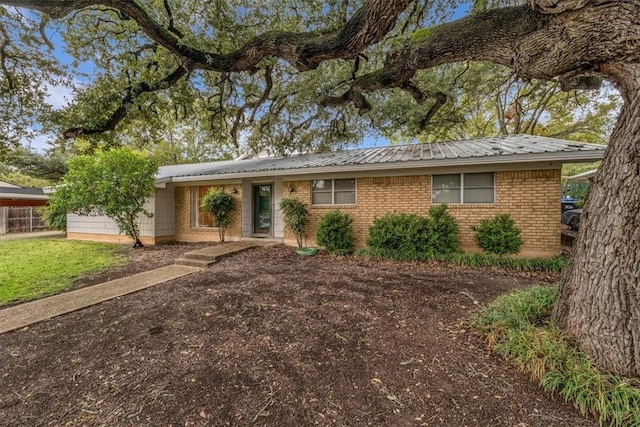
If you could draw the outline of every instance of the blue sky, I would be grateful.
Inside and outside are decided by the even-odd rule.
[[[53,54],[62,64],[71,66],[73,59],[66,51],[66,46],[60,34],[55,26],[49,25],[47,35],[55,47]],[[59,109],[63,107],[73,100],[73,92],[71,88],[64,86],[51,86],[47,88],[49,95],[46,101],[55,108]],[[41,153],[50,147],[47,142],[54,138],[50,135],[42,135],[29,141],[23,141],[23,144]],[[83,77],[83,74],[91,75],[95,69],[95,65],[91,62],[83,62],[75,69],[78,73],[75,79],[76,84],[89,83],[89,79]],[[388,140],[377,135],[373,132],[359,145],[362,147],[385,146],[389,144]],[[471,7],[472,3],[466,3],[458,5],[450,20],[454,20],[467,15]],[[23,11],[24,13],[33,16],[38,19],[31,11]]]

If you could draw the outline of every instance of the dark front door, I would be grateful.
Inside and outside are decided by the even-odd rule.
[[[253,185],[253,234],[265,235],[271,235],[272,227],[272,184],[260,184],[258,185]]]

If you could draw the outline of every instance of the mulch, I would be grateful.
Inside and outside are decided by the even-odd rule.
[[[575,408],[544,392],[508,362],[489,353],[471,321],[478,308],[503,293],[555,278],[489,269],[467,269],[436,264],[385,262],[322,254],[312,257],[299,257],[291,247],[255,249],[224,259],[207,270],[17,331],[0,335],[0,425],[5,426],[314,426],[592,426],[596,423],[581,417]],[[77,287],[153,268],[199,246],[171,245],[139,250],[130,264],[76,281]]]

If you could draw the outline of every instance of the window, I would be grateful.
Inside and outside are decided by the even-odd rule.
[[[432,176],[432,203],[437,204],[485,204],[494,203],[494,172],[484,173],[448,174]]]
[[[356,193],[355,189],[356,181],[355,179],[337,179],[333,180],[315,180],[311,181],[311,197],[313,205],[339,205],[356,204]]]
[[[212,215],[204,209],[200,207],[203,196],[207,193],[211,187],[209,186],[200,186],[198,187],[191,187],[191,201],[192,205],[191,210],[192,215],[191,222],[191,227],[213,227],[214,223]]]

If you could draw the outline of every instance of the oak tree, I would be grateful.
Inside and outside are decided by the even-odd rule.
[[[509,68],[521,79],[552,80],[565,90],[597,89],[605,78],[619,90],[623,104],[604,159],[590,191],[574,256],[562,281],[554,316],[559,325],[578,339],[593,359],[608,370],[640,376],[640,139],[640,0],[531,0],[525,5],[489,8],[454,21],[438,23],[424,19],[425,8],[433,3],[415,0],[378,0],[311,2],[288,1],[250,2],[239,0],[204,2],[138,2],[131,0],[0,0],[0,5],[28,8],[69,27],[82,26],[97,29],[83,37],[77,30],[68,42],[78,51],[92,52],[105,72],[98,77],[106,83],[88,89],[78,98],[95,99],[94,110],[79,109],[64,133],[68,137],[93,135],[112,130],[140,110],[143,114],[185,80],[195,87],[207,83],[219,89],[202,98],[219,124],[238,140],[243,125],[274,126],[272,118],[286,113],[289,119],[275,123],[280,136],[296,135],[313,121],[325,121],[327,130],[317,140],[350,138],[350,112],[368,114],[379,91],[401,91],[424,108],[423,123],[428,123],[447,102],[446,92],[417,84],[419,74],[448,64],[469,61],[486,61]],[[238,98],[234,117],[215,115],[217,100]],[[318,88],[315,96],[302,97],[299,88],[310,83]],[[7,68],[6,56],[0,56],[0,64]],[[385,58],[372,55],[382,48]],[[265,133],[266,144],[274,133]],[[255,27],[265,30],[255,36]],[[284,109],[287,103],[299,109]],[[344,77],[337,81],[327,75]]]

